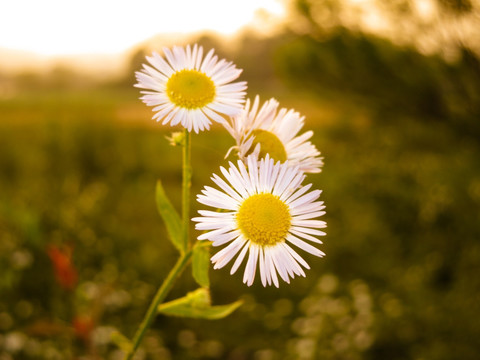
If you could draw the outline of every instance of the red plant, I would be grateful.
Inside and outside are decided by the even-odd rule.
[[[56,280],[60,286],[66,290],[73,290],[77,283],[78,277],[77,272],[72,262],[72,256],[73,248],[70,246],[64,246],[61,248],[55,245],[49,245],[47,249],[47,253],[52,263],[54,270]]]
[[[89,342],[91,333],[95,326],[95,323],[92,317],[87,315],[78,315],[73,318],[72,323],[74,331],[76,337],[82,340],[88,344]]]

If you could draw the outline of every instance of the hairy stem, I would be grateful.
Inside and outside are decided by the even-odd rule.
[[[184,133],[183,154],[182,209],[182,238],[185,250],[160,287],[155,295],[145,316],[138,328],[133,339],[131,348],[126,354],[124,358],[126,360],[132,359],[142,340],[146,332],[151,325],[157,314],[158,307],[165,299],[172,287],[175,281],[179,276],[183,270],[188,264],[193,253],[189,239],[190,213],[190,194],[192,173],[191,164],[191,153],[190,134],[186,129]]]
[[[189,238],[190,214],[190,194],[192,173],[191,162],[191,152],[190,133],[185,128],[184,134],[183,157],[183,171],[182,178],[183,176],[182,191],[182,211],[183,229],[183,233],[184,249],[190,249]]]

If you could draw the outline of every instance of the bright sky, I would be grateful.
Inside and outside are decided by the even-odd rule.
[[[189,33],[201,30],[211,30],[225,34],[231,34],[254,19],[260,8],[277,17],[284,15],[283,0],[118,0],[7,0],[0,3],[0,48],[31,51],[44,55],[61,55],[95,53],[110,54],[124,51],[138,43],[160,33]]]

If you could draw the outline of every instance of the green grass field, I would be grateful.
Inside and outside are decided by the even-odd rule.
[[[295,278],[290,285],[266,289],[256,282],[250,289],[241,283],[241,273],[230,276],[227,269],[212,271],[211,290],[214,303],[222,304],[242,298],[246,303],[229,318],[211,322],[159,316],[143,345],[139,359],[475,359],[479,352],[480,271],[480,144],[476,136],[461,131],[450,122],[396,113],[374,105],[371,99],[336,93],[301,93],[283,89],[262,95],[263,100],[274,95],[287,107],[293,107],[307,117],[305,129],[315,130],[313,141],[325,159],[324,172],[308,176],[306,181],[323,190],[328,228],[322,249],[327,255],[323,260],[304,254],[311,267],[306,278]],[[107,336],[113,329],[131,337],[156,288],[176,260],[176,251],[166,238],[166,232],[154,205],[155,180],[161,179],[174,205],[180,207],[181,153],[166,140],[172,129],[152,122],[151,111],[140,102],[137,89],[106,87],[80,90],[26,91],[0,101],[0,359],[118,359],[120,355]],[[227,163],[223,156],[233,143],[227,132],[218,126],[193,138],[193,195],[212,183],[209,176]],[[49,245],[71,246],[73,262],[78,272],[78,284],[74,291],[66,291],[57,284],[47,250]],[[94,324],[88,341],[72,329],[72,318],[90,316]],[[169,296],[169,300],[196,288],[189,276],[182,277]]]

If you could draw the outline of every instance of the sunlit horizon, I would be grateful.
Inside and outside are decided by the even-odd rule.
[[[235,37],[240,36],[248,29],[259,35],[274,35],[276,29],[288,29],[301,34],[309,27],[308,22],[296,13],[290,0],[247,0],[240,2],[213,0],[196,1],[190,0],[163,1],[159,0],[140,0],[136,2],[106,0],[97,2],[93,0],[77,1],[46,0],[42,2],[30,0],[19,0],[3,3],[0,27],[0,69],[4,74],[26,71],[48,70],[59,64],[109,74],[121,71],[130,55],[141,47],[159,49],[188,41],[193,37],[206,34],[221,38],[228,44],[235,44]],[[477,34],[480,9],[478,3],[468,12],[452,14],[433,0],[416,0],[411,3],[411,14],[407,16],[395,10],[395,7],[369,1],[349,0],[337,0],[338,7],[330,8],[312,0],[312,18],[326,33],[339,26],[371,36],[384,38],[399,46],[413,46],[424,55],[440,54],[450,62],[458,59],[462,45],[480,55],[480,42]]]
[[[82,2],[48,0],[41,2],[22,0],[3,5],[3,17],[0,28],[0,48],[34,53],[43,56],[66,56],[78,54],[112,54],[124,52],[139,43],[157,35],[166,33],[187,34],[205,31],[210,31],[225,35],[231,35],[248,25],[259,21],[259,17],[281,18],[286,14],[282,0],[247,0],[240,2],[228,2],[220,0],[205,0],[201,2],[188,0],[167,1],[141,0],[137,2],[115,1],[102,1],[86,0]]]

